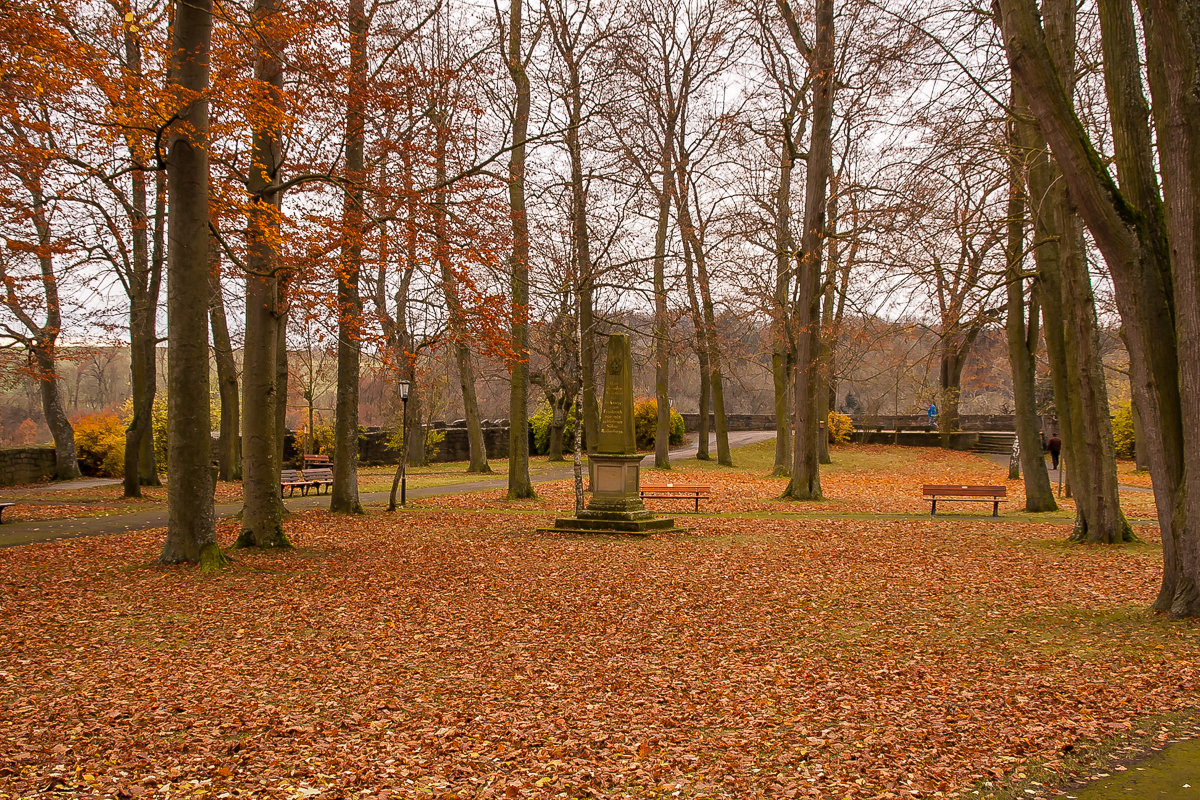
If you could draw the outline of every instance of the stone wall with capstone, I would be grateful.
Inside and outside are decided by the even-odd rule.
[[[427,428],[442,436],[430,461],[439,462],[465,461],[469,459],[469,445],[468,434],[465,420],[456,420],[449,423],[434,422]],[[392,431],[379,428],[366,428],[359,435],[359,464],[396,464],[399,458],[399,451],[388,443]],[[507,458],[509,451],[509,421],[505,419],[482,420],[482,429],[486,452],[489,459]],[[299,465],[301,455],[295,444],[295,435],[289,431],[286,436],[284,447],[284,462]],[[532,430],[530,430],[530,446],[532,449]]]
[[[0,448],[0,486],[30,483],[46,480],[53,476],[56,466],[55,449],[52,445],[8,448]]]

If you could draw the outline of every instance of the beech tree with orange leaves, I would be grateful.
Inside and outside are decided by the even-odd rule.
[[[56,176],[60,166],[58,138],[67,122],[58,113],[76,78],[71,69],[76,61],[70,41],[61,33],[61,10],[39,4],[22,4],[5,12],[0,33],[0,131],[5,145],[0,151],[0,206],[4,244],[0,257],[0,346],[20,348],[25,354],[27,371],[38,382],[44,416],[55,443],[57,478],[77,477],[79,473],[72,427],[64,411],[57,375],[59,337],[63,326],[62,262],[67,254],[65,231],[71,226],[58,199]]]

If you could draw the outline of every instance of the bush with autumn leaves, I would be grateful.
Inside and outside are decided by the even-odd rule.
[[[102,411],[77,417],[73,421],[75,444],[80,468],[84,475],[106,477],[121,477],[123,473],[126,424],[114,411]]]
[[[647,449],[655,447],[658,410],[657,400],[653,398],[643,398],[635,401],[634,410],[635,440],[637,449]],[[670,415],[669,445],[679,445],[683,443],[685,430],[684,420],[677,411],[671,408]]]
[[[108,410],[80,415],[72,419],[77,456],[81,472],[89,476],[121,478],[124,470],[125,434],[133,414],[132,401],[128,400],[119,411]],[[167,465],[167,405],[165,393],[160,391],[153,404],[151,420],[151,428],[154,444],[156,466],[160,471]]]
[[[836,444],[843,444],[849,442],[852,434],[854,430],[851,418],[847,415],[834,411],[828,413],[827,428],[829,434],[830,442]]]

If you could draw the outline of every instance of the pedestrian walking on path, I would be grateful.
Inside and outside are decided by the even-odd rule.
[[[1061,439],[1056,433],[1047,441],[1047,449],[1050,454],[1052,463],[1052,469],[1057,470],[1059,466],[1060,455],[1062,443]]]

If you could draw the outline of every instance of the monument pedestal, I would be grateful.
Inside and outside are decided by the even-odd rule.
[[[597,453],[589,456],[593,471],[592,486],[592,498],[587,508],[574,517],[556,519],[554,528],[543,530],[558,532],[643,535],[666,532],[678,532],[685,529],[675,527],[674,519],[657,517],[645,508],[639,494],[640,454],[611,454]]]
[[[657,518],[643,506],[639,489],[639,473],[642,456],[635,451],[632,392],[632,371],[629,338],[627,334],[612,334],[609,338],[604,399],[599,421],[596,452],[589,455],[592,497],[587,509],[572,517],[556,519],[554,528],[541,530],[558,532],[641,535],[685,530],[675,527],[673,519]]]

